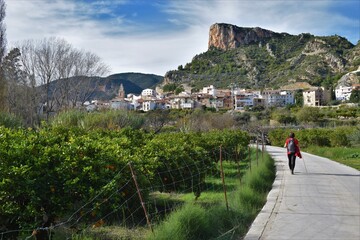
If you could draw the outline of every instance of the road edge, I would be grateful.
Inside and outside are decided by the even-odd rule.
[[[270,219],[275,212],[276,214],[277,204],[280,197],[281,199],[284,186],[284,182],[285,166],[284,162],[271,156],[273,158],[274,158],[276,170],[276,176],[272,186],[272,188],[267,197],[266,203],[265,204],[253,222],[243,240],[257,240],[261,239],[263,233],[268,224]]]

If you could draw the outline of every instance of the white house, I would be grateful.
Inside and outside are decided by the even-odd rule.
[[[179,94],[179,95],[171,97],[170,102],[171,104],[171,108],[176,109],[193,109],[195,105],[195,101],[192,99],[191,95],[185,92],[183,92]]]
[[[137,96],[133,94],[128,94],[126,99],[125,97],[125,99],[128,103],[129,101],[129,109],[134,110],[135,110],[139,109],[142,104],[141,105],[140,100],[142,100],[141,96]]]
[[[254,94],[254,93],[242,91],[237,91],[239,92],[235,92],[235,106],[234,110],[244,110],[245,107],[250,107],[254,106],[254,97],[258,96]]]
[[[209,85],[211,86],[205,87],[203,88],[202,92],[203,94],[207,94],[213,96],[215,96],[217,92],[214,86],[213,85]]]
[[[295,100],[294,99],[294,94],[292,91],[288,91],[284,90],[285,91],[275,90],[266,90],[261,93],[261,94],[264,99],[265,103],[265,106],[270,107],[274,106],[279,107],[283,107],[289,104],[294,104]]]
[[[142,110],[146,112],[152,110],[156,109],[156,101],[152,100],[146,100],[148,101],[143,101],[142,106]]]
[[[152,89],[144,89],[143,91],[142,89],[141,96],[144,97],[155,97],[156,95],[155,91]]]
[[[336,100],[344,101],[348,101],[350,98],[350,97],[352,90],[352,86],[348,86],[338,85],[335,90],[335,94]]]

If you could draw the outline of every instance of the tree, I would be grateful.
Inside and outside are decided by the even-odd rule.
[[[185,90],[183,86],[182,85],[178,86],[175,90],[175,94],[177,95]]]
[[[21,65],[20,60],[21,54],[19,48],[13,48],[4,59],[2,66],[3,75],[6,82],[7,92],[6,94],[7,98],[7,108],[10,113],[22,118],[24,120],[26,120],[26,125],[34,125],[36,118],[36,113],[32,110],[36,108],[36,91],[35,86],[30,84],[24,73],[21,69]]]
[[[163,86],[163,91],[166,92],[171,92],[176,91],[174,90],[178,87],[177,86],[175,83],[170,83]]]
[[[304,107],[298,111],[296,115],[299,122],[306,123],[315,123],[321,121],[322,117],[322,115],[319,110],[319,108],[313,107]]]
[[[99,57],[92,53],[76,49],[70,44],[63,39],[52,37],[37,41],[33,40],[27,40],[19,44],[19,48],[21,53],[21,64],[26,77],[32,81],[28,82],[36,86],[38,90],[37,96],[40,98],[37,104],[43,104],[46,118],[47,121],[51,113],[54,113],[65,108],[74,107],[78,102],[83,103],[89,98],[96,88],[96,84],[88,77],[100,77],[108,72],[108,67],[103,63]]]
[[[295,105],[301,107],[303,106],[303,91],[301,90],[297,90],[295,93],[294,97],[295,99]]]
[[[280,108],[276,109],[271,113],[271,119],[275,120],[280,123],[285,125],[293,123],[297,122],[294,116],[292,116],[291,112],[285,108],[282,109]]]
[[[4,22],[6,6],[4,0],[0,0],[0,66],[2,65],[2,61],[4,57],[6,50],[6,28]],[[4,111],[7,109],[6,104],[6,95],[7,91],[6,82],[3,75],[2,68],[0,68],[0,111]]]
[[[146,115],[146,122],[145,128],[153,130],[155,134],[159,133],[164,126],[170,121],[169,112],[169,111],[158,109],[157,110],[149,111]]]
[[[349,100],[351,101],[349,102],[356,103],[360,103],[360,90],[354,90],[356,89],[352,90]]]

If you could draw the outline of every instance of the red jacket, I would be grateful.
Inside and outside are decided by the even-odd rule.
[[[295,138],[294,137],[294,142],[296,147],[295,150],[295,156],[300,157],[298,158],[302,158],[301,151],[300,153],[299,143],[297,139]],[[290,139],[291,138],[287,138],[285,143],[284,146],[285,147],[287,147],[288,143]],[[287,152],[287,154],[290,154],[290,152]]]

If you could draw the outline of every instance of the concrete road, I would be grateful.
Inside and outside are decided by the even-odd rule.
[[[309,239],[318,240],[360,240],[360,172],[354,169],[332,161],[331,160],[302,152],[303,159],[296,158],[295,174],[293,176],[288,167],[288,162],[285,148],[266,146],[266,150],[276,161],[277,175],[272,189],[268,196],[267,202],[253,223],[244,240],[279,240],[283,239],[288,240],[305,240]]]

